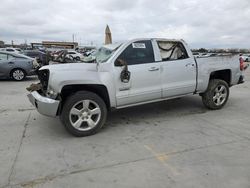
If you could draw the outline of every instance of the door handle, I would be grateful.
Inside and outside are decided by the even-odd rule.
[[[8,64],[14,64],[14,62],[8,62]]]
[[[148,70],[151,71],[158,71],[160,69],[156,67],[152,67]]]

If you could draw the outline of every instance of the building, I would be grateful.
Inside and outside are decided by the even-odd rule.
[[[31,43],[32,48],[37,48],[41,47],[48,48],[58,48],[62,49],[60,48],[67,49],[75,49],[78,45],[78,43],[76,42],[64,42],[48,41],[42,41],[42,43]]]

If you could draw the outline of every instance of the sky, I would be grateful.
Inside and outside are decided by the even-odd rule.
[[[92,43],[99,45],[104,42],[104,31],[107,24],[110,26],[114,42],[120,42],[135,38],[150,37],[177,39],[184,39],[193,48],[250,48],[250,0],[148,0],[46,0],[1,0],[0,9],[0,39],[8,43],[12,40],[18,44],[26,42],[40,42],[45,40],[60,41],[73,41],[73,33],[76,41],[83,45]]]

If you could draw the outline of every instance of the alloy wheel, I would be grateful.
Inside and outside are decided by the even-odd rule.
[[[221,105],[226,101],[227,97],[227,90],[225,86],[223,85],[218,85],[214,91],[213,100],[213,101],[216,106],[220,106]]]
[[[87,131],[93,129],[99,122],[101,118],[101,110],[98,104],[95,102],[91,100],[83,100],[81,101],[76,103],[71,109],[69,114],[69,118],[70,122],[74,128],[80,131]]]
[[[22,70],[16,69],[18,70],[14,70],[12,74],[13,78],[16,80],[20,80],[24,79],[25,75],[25,74]]]

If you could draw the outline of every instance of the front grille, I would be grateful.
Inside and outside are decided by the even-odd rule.
[[[43,92],[46,92],[48,87],[49,75],[49,70],[47,69],[43,70],[39,70],[38,73],[38,77],[40,81],[41,85],[42,83],[42,88]]]

